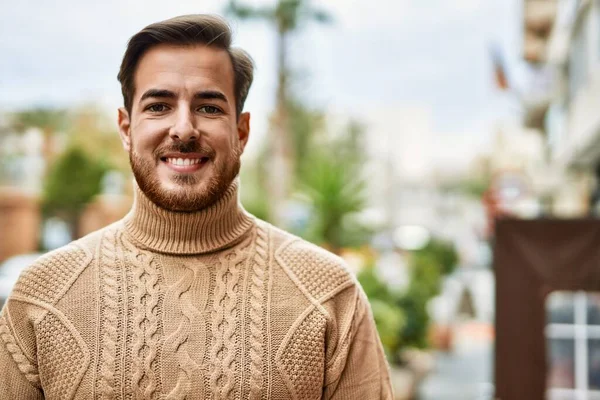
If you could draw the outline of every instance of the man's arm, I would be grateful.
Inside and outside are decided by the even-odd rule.
[[[342,347],[345,354],[341,354],[342,363],[335,363],[331,371],[326,371],[326,375],[335,377],[325,388],[323,398],[335,400],[393,400],[389,369],[376,328],[369,303],[361,289],[357,285],[356,289],[356,305],[351,326],[346,338],[348,345]]]
[[[36,400],[44,398],[43,393],[39,387],[39,379],[37,368],[31,358],[26,355],[15,334],[14,328],[11,324],[8,310],[10,305],[7,302],[0,315],[0,399]]]

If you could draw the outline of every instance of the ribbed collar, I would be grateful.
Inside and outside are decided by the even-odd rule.
[[[135,241],[152,250],[163,253],[178,254],[196,254],[205,253],[225,248],[237,242],[240,237],[246,233],[254,223],[253,219],[243,208],[238,200],[238,180],[237,178],[227,190],[223,197],[210,207],[199,211],[190,213],[169,211],[157,206],[135,185],[134,203],[131,210],[124,219],[127,232]]]

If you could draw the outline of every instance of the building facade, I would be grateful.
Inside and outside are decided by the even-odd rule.
[[[600,196],[600,0],[532,0],[525,1],[524,46],[524,58],[534,72],[534,79],[542,80],[542,76],[546,77],[544,84],[536,90],[528,90],[524,98],[535,98],[539,101],[525,101],[525,123],[540,130],[546,139],[549,164],[561,177],[551,189],[552,202],[554,214],[561,216],[573,216],[597,213]],[[531,26],[536,19],[527,15],[533,13],[533,4],[537,4],[538,10],[537,21],[541,20],[541,14],[545,15],[546,27],[542,30],[545,36],[535,36],[528,32],[535,31]]]

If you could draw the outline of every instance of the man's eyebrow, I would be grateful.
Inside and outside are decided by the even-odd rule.
[[[148,98],[168,98],[172,99],[177,97],[176,93],[173,92],[165,89],[149,89],[141,96],[140,101],[141,102]]]
[[[206,100],[214,99],[218,100],[222,100],[222,101],[227,103],[227,98],[222,92],[214,90],[208,90],[204,91],[201,91],[196,93],[194,96],[195,99]]]

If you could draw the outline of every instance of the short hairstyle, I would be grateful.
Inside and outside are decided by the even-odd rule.
[[[220,16],[202,14],[180,16],[149,25],[131,37],[128,43],[117,78],[120,83],[125,107],[131,115],[134,92],[135,92],[134,77],[139,61],[148,50],[161,44],[182,45],[194,45],[201,44],[222,49],[228,52],[233,67],[234,79],[234,88],[236,112],[237,118],[241,113],[253,79],[254,64],[251,57],[243,50],[231,46],[232,38],[232,32],[228,23]]]

